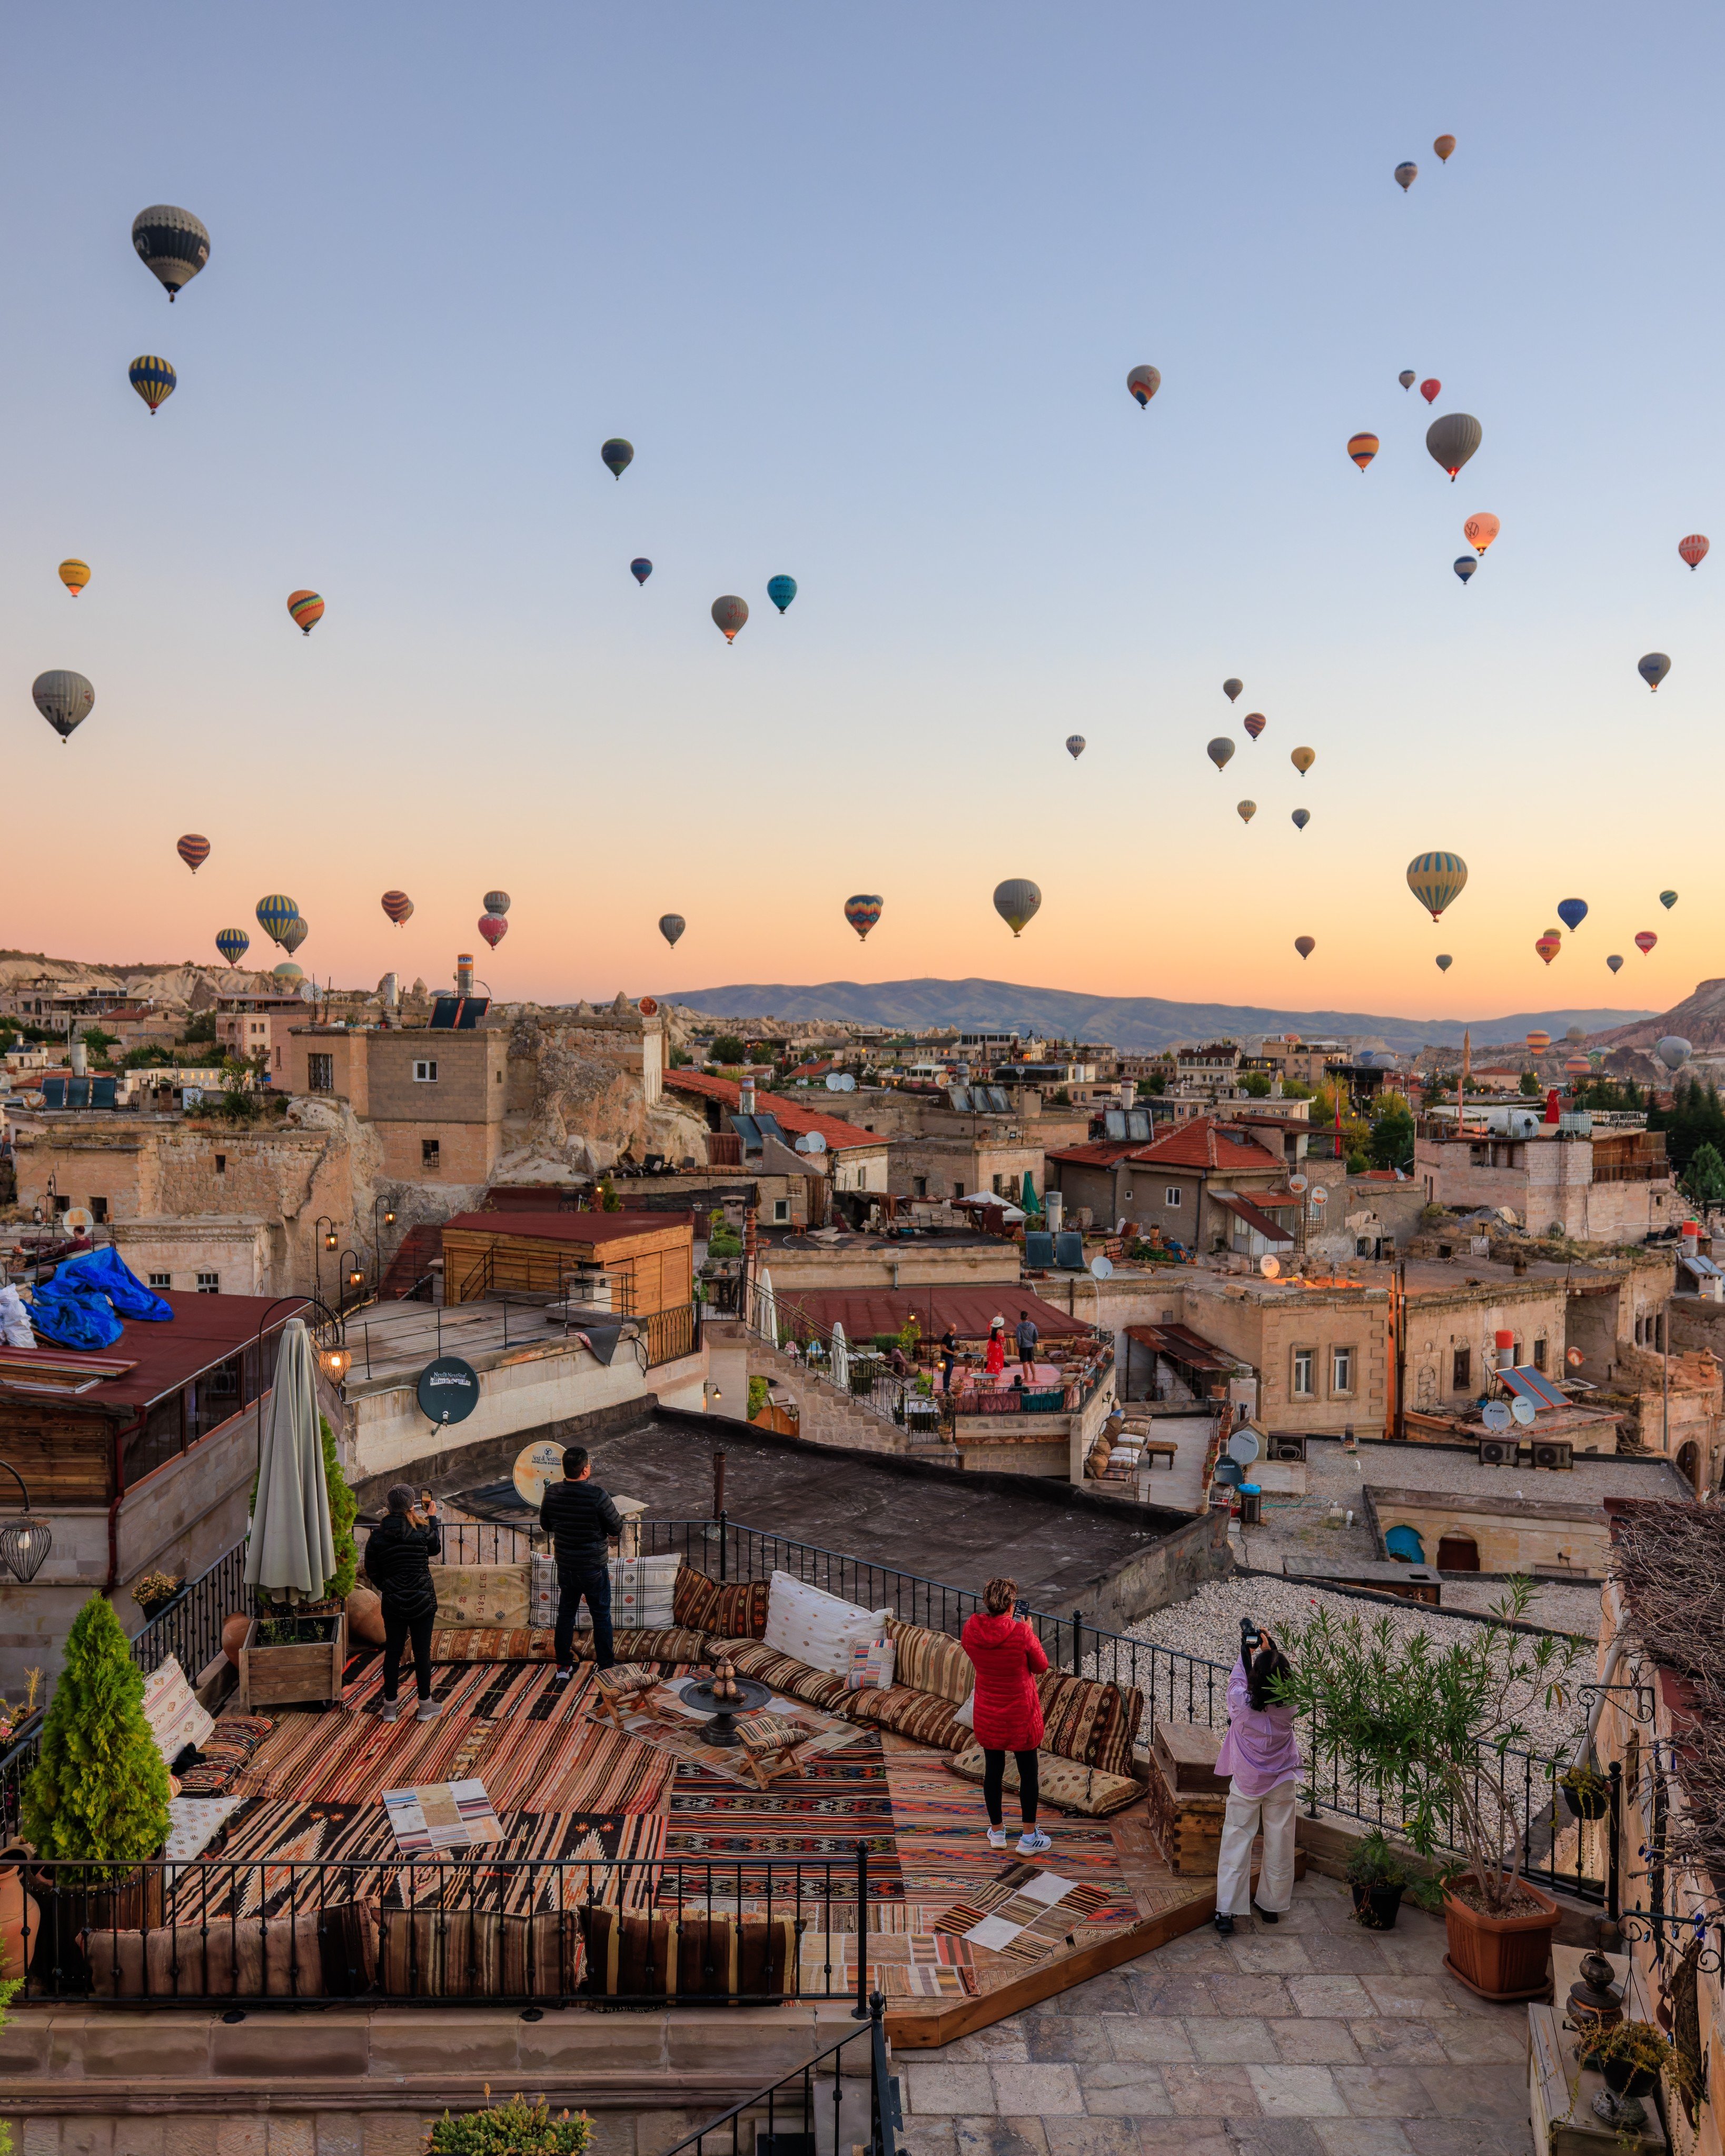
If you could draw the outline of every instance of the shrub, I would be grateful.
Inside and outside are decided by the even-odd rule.
[[[1357,1844],[1347,1863],[1346,1876],[1349,1884],[1365,1889],[1407,1886],[1409,1871],[1379,1830],[1373,1829]]]
[[[592,2129],[588,2114],[564,2112],[554,2120],[544,2099],[531,2105],[520,2094],[509,2102],[456,2116],[447,2113],[429,2129],[425,2146],[427,2156],[582,2156],[590,2143]]]
[[[327,1419],[320,1414],[320,1431],[336,1563],[335,1574],[326,1585],[325,1596],[344,1599],[355,1586],[357,1576],[357,1557],[354,1530],[358,1505],[341,1469],[333,1431]]]
[[[766,1409],[769,1403],[769,1380],[763,1375],[751,1375],[748,1381],[747,1419],[753,1422]]]
[[[64,1666],[44,1724],[38,1759],[24,1783],[20,1830],[44,1859],[85,1859],[95,1865],[131,1865],[154,1856],[165,1840],[169,1824],[169,1775],[142,1712],[143,1680],[111,1604],[98,1592],[85,1603],[68,1634]]]

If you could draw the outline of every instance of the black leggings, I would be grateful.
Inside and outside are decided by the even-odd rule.
[[[396,1699],[403,1645],[411,1636],[418,1696],[421,1702],[430,1699],[432,1690],[431,1638],[436,1611],[434,1607],[409,1619],[384,1611],[385,1640],[383,1655],[382,1697],[388,1702]]]
[[[1036,1820],[1039,1796],[1038,1755],[1034,1749],[1014,1752],[1019,1778],[1019,1793],[1022,1820],[1026,1827],[1033,1826]],[[983,1791],[990,1825],[999,1829],[1002,1824],[1005,1750],[984,1749]]]

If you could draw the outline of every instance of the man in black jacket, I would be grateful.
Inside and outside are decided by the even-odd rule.
[[[620,1536],[624,1523],[613,1500],[592,1478],[590,1455],[584,1447],[570,1447],[563,1454],[564,1480],[547,1485],[539,1518],[552,1543],[557,1563],[560,1593],[555,1633],[556,1677],[565,1681],[572,1676],[573,1631],[579,1604],[584,1595],[593,1621],[596,1667],[609,1668],[614,1662],[608,1539]]]

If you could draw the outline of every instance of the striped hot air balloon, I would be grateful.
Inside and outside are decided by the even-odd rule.
[[[671,912],[660,917],[658,924],[659,931],[673,949],[685,930],[686,924],[683,916]]]
[[[1589,1059],[1584,1055],[1565,1059],[1563,1068],[1565,1074],[1573,1079],[1580,1079],[1588,1077],[1591,1075],[1592,1066]]]
[[[88,565],[76,557],[69,557],[59,564],[58,575],[74,599],[90,581],[91,573]]]
[[[1238,813],[1243,823],[1249,824],[1257,812],[1257,804],[1253,801],[1247,799],[1240,801],[1236,805]]]
[[[653,571],[653,563],[648,557],[635,557],[630,563],[630,571],[639,585],[643,587]]]
[[[1620,954],[1609,954],[1605,960],[1609,969],[1615,973],[1620,971],[1625,961]]]
[[[1348,453],[1363,473],[1377,454],[1380,445],[1378,437],[1368,432],[1361,432],[1351,437],[1348,444]]]
[[[1417,378],[1415,370],[1407,369],[1402,371],[1398,377],[1398,380],[1405,391],[1412,389]]]
[[[1691,533],[1680,541],[1678,549],[1681,557],[1693,572],[1710,550],[1710,542],[1705,536],[1698,533]]]
[[[1244,728],[1249,737],[1255,740],[1261,736],[1267,723],[1265,715],[1259,713],[1247,715],[1243,722]]]
[[[1394,177],[1404,193],[1409,190],[1417,177],[1418,170],[1417,165],[1410,161],[1404,161],[1394,168]]]
[[[300,589],[290,593],[286,603],[292,619],[307,636],[325,613],[325,603],[319,594],[309,589]]]
[[[1456,558],[1452,565],[1455,573],[1466,588],[1468,582],[1476,572],[1477,562],[1474,557],[1465,555]]]
[[[494,890],[485,894],[482,903],[485,913],[499,916],[508,916],[512,901],[507,891]]]
[[[1661,891],[1659,896],[1660,904],[1666,910],[1671,910],[1677,901],[1679,894],[1674,890]]]
[[[1127,383],[1129,392],[1142,408],[1145,408],[1159,388],[1162,378],[1156,367],[1146,364],[1133,367],[1128,373]]]
[[[1544,1052],[1550,1046],[1551,1036],[1547,1030],[1536,1029],[1528,1032],[1525,1037],[1526,1045],[1531,1053],[1537,1055]]]
[[[255,916],[260,927],[271,940],[280,945],[283,942],[283,932],[299,916],[295,901],[283,893],[270,894],[259,901],[255,908]]]
[[[414,904],[407,893],[397,889],[391,889],[382,894],[381,905],[387,916],[398,927],[405,924],[414,912]]]
[[[177,852],[194,875],[210,855],[211,847],[209,840],[202,834],[188,833],[181,836],[177,842]]]
[[[634,453],[632,444],[624,438],[612,438],[603,443],[600,453],[603,463],[618,481],[632,461]]]
[[[1650,954],[1658,941],[1657,936],[1653,931],[1639,932],[1633,939],[1637,947],[1644,956]]]
[[[509,922],[502,916],[489,914],[481,916],[477,924],[478,932],[493,951],[508,932]]]
[[[234,967],[249,947],[249,937],[244,930],[236,927],[228,927],[220,931],[214,938],[215,947],[231,968]]]
[[[1405,877],[1410,891],[1436,921],[1466,886],[1469,874],[1466,864],[1458,855],[1445,851],[1431,851],[1417,855],[1409,865]]]
[[[861,940],[865,940],[870,930],[877,924],[883,911],[884,901],[879,895],[858,894],[846,899],[843,910],[845,917]]]
[[[309,924],[302,915],[296,911],[293,918],[284,926],[278,940],[290,957],[309,936]]]
[[[177,376],[172,365],[164,358],[153,355],[141,355],[131,362],[128,372],[131,386],[146,403],[152,417],[177,387]]]

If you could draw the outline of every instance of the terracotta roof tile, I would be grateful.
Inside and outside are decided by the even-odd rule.
[[[816,1131],[825,1139],[829,1150],[841,1151],[861,1147],[884,1148],[888,1142],[883,1135],[865,1131],[838,1118],[803,1107],[783,1096],[762,1092],[757,1095],[757,1112],[773,1115],[781,1127],[793,1137]],[[664,1074],[665,1086],[703,1097],[736,1111],[740,1109],[741,1089],[736,1082],[678,1068]]]

